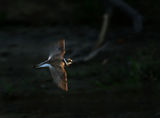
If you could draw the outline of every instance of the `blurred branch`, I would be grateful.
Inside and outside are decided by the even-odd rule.
[[[142,29],[142,17],[139,12],[138,14],[138,11],[137,11],[126,3],[124,1],[120,0],[111,0],[112,4],[117,7],[121,9],[122,11],[123,9],[123,12],[127,14],[133,21],[133,30],[136,32],[140,32]]]
[[[109,20],[108,22],[109,18],[109,14],[104,14],[104,18],[102,19],[104,19],[102,24],[99,36],[99,39],[97,43],[96,44],[95,48],[97,48],[101,45],[105,38],[105,36],[108,26],[108,24]]]
[[[86,61],[90,60],[96,56],[97,54],[98,56],[98,52],[99,53],[104,50],[105,50],[105,49],[108,45],[109,43],[108,42],[106,43],[102,46],[99,48],[98,48],[90,53],[89,55],[84,58],[84,61]]]
[[[105,39],[105,35],[107,31],[109,19],[109,17],[111,14],[113,7],[114,6],[119,8],[131,18],[133,23],[133,32],[136,32],[137,33],[141,31],[143,26],[142,25],[142,16],[134,9],[126,3],[124,1],[120,0],[110,0],[110,1],[112,5],[109,6],[105,5],[110,8],[104,8],[106,9],[106,13],[104,15],[103,21],[100,32],[98,40],[96,44],[95,48],[97,48],[103,43]],[[128,30],[128,34],[130,33]]]
[[[82,52],[79,55],[81,55],[81,56],[78,57],[73,57],[71,56],[72,59],[73,59],[73,63],[86,62],[94,58],[94,57],[96,57],[101,51],[104,51],[104,50],[108,49],[106,48],[110,44],[110,42],[105,43],[104,45],[92,51],[88,55],[86,55],[85,56],[82,54]],[[75,51],[73,53],[77,53],[77,51]],[[84,50],[84,48],[81,47],[81,49],[83,49]],[[86,48],[87,50],[88,48]],[[83,56],[82,55],[83,55]]]

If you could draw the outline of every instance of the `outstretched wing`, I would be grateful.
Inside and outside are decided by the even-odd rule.
[[[56,59],[61,59],[61,61],[64,57],[65,51],[65,41],[66,40],[62,39],[58,41],[54,48],[52,52],[49,56],[48,60],[53,59],[53,60]]]
[[[64,68],[64,62],[61,62],[60,65],[51,66],[50,69],[51,74],[55,82],[58,86],[59,87],[64,90],[67,91],[68,91],[67,80],[67,74]]]

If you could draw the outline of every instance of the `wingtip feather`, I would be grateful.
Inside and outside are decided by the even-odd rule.
[[[68,90],[67,79],[65,79],[61,80],[61,81],[58,85],[61,89],[67,92]]]

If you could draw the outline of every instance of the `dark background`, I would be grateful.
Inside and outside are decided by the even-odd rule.
[[[126,0],[127,3],[138,11],[143,17],[143,29],[140,33],[129,35],[116,35],[115,31],[119,31],[119,27],[127,26],[131,28],[131,20],[122,12],[117,8],[114,9],[110,22],[108,33],[114,36],[110,39],[106,38],[105,40],[110,42],[107,50],[103,51],[91,60],[85,63],[81,63],[73,64],[69,67],[67,67],[69,92],[64,92],[55,85],[52,81],[51,75],[47,69],[38,70],[34,70],[32,66],[41,62],[48,58],[49,50],[51,50],[54,43],[61,38],[66,38],[66,50],[74,50],[84,45],[89,43],[92,48],[97,41],[102,21],[104,10],[104,6],[100,0],[79,0],[75,1],[71,0],[7,0],[0,0],[0,117],[3,118],[160,118],[159,108],[160,109],[159,95],[160,89],[160,74],[159,70],[160,64],[160,55],[159,51],[160,37],[159,31],[160,23],[160,15],[159,0],[141,0],[137,1],[131,0]],[[79,56],[86,54],[88,51],[79,54]],[[69,56],[67,52],[65,56]]]

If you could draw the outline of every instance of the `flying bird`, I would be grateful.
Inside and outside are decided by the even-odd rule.
[[[73,61],[69,58],[70,59],[66,59],[64,58],[65,50],[65,40],[64,39],[60,40],[59,40],[55,46],[53,51],[49,56],[47,60],[33,67],[38,68],[49,68],[51,75],[54,81],[58,86],[60,88],[65,91],[68,91],[67,80],[67,74],[64,67],[67,66],[69,66],[72,62]]]

